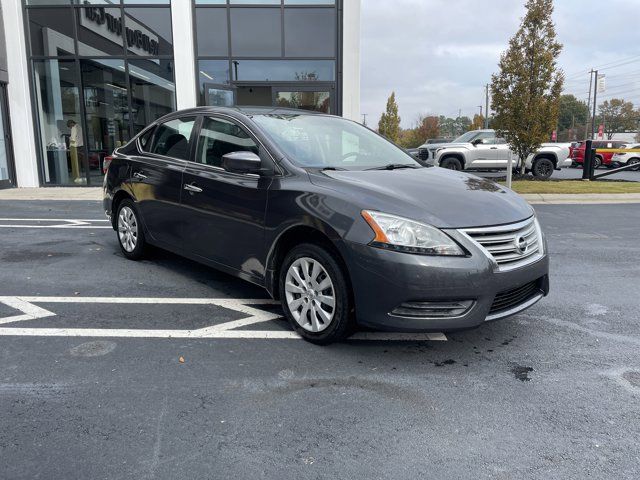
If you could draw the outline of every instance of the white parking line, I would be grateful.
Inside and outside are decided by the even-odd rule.
[[[0,325],[57,315],[36,305],[33,303],[104,304],[140,304],[167,305],[171,304],[200,305],[212,305],[244,313],[248,317],[193,330],[145,329],[104,329],[82,328],[38,328],[0,327],[0,336],[84,337],[154,338],[205,338],[238,339],[301,339],[294,331],[236,330],[238,328],[274,320],[283,316],[277,312],[270,312],[254,308],[249,305],[274,305],[279,303],[270,299],[156,298],[140,297],[93,297],[5,296],[0,298],[0,302],[24,313],[0,319]],[[389,341],[446,341],[447,337],[441,333],[429,333],[417,334],[374,332],[363,332],[350,337],[356,340]]]
[[[110,221],[106,219],[69,219],[47,218],[10,218],[0,218],[0,222],[9,222],[0,224],[0,228],[25,228],[48,229],[108,229],[113,228],[109,225],[92,225],[92,223],[107,223]],[[15,222],[48,222],[53,223],[46,225],[31,223],[24,224]]]

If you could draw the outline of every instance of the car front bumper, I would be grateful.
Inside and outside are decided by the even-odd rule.
[[[526,309],[548,294],[549,288],[548,272],[549,262],[546,254],[533,263],[513,270],[500,272],[496,270],[495,264],[479,249],[472,245],[464,245],[472,254],[466,257],[423,256],[390,251],[350,242],[348,246],[350,252],[348,266],[353,287],[357,322],[361,325],[380,330],[403,332],[438,332],[465,329],[476,327],[487,321],[508,317]],[[391,313],[403,304],[427,302],[436,304],[455,301],[459,302],[472,301],[471,307],[461,315],[444,318],[405,316]],[[507,308],[495,309],[504,298],[516,298],[518,303]],[[515,296],[518,289],[524,289],[525,297]]]

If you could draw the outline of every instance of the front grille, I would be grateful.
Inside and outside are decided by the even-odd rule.
[[[540,280],[536,280],[519,287],[508,290],[498,293],[495,297],[489,312],[489,315],[497,314],[514,308],[524,303],[534,297],[541,294],[542,290],[540,284]]]
[[[418,151],[418,156],[421,160],[425,161],[429,159],[429,150],[425,148],[420,148]]]
[[[533,216],[526,221],[502,226],[466,229],[459,230],[477,245],[481,247],[488,256],[495,261],[500,271],[510,270],[524,266],[536,261],[543,255],[541,233]]]

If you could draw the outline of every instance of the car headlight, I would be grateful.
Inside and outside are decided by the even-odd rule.
[[[401,217],[374,211],[363,210],[361,214],[376,235],[369,245],[383,248],[410,253],[429,255],[465,256],[465,253],[457,243],[438,228]]]

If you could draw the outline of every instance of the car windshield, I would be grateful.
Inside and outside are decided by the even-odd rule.
[[[391,166],[401,166],[420,167],[419,163],[403,150],[370,130],[354,122],[337,117],[318,115],[290,114],[264,114],[251,117],[283,151],[291,161],[302,167],[319,168],[330,168],[350,170],[358,170]]]
[[[478,131],[469,131],[460,136],[453,141],[453,143],[468,143],[472,141],[477,137],[483,133],[484,132]]]

